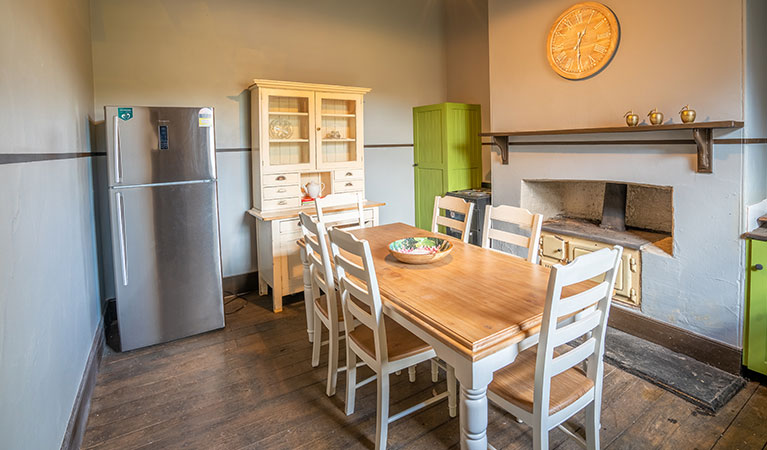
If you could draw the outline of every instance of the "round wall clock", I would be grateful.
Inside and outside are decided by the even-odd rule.
[[[576,80],[586,78],[597,73],[607,65],[615,54],[619,43],[620,31],[618,20],[614,13],[605,5],[595,2],[581,2],[565,10],[556,20],[550,30],[547,41],[547,57],[552,68],[561,76],[567,79]]]

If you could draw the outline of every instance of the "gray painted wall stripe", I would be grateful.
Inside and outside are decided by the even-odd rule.
[[[84,152],[80,153],[0,153],[0,165],[24,163],[100,156],[105,156],[106,152]],[[654,144],[667,145],[671,144],[688,145],[694,144],[693,140],[680,139],[676,140],[614,141],[553,141],[509,142],[509,145],[547,146],[566,145],[631,145]],[[767,138],[736,138],[734,139],[715,139],[714,144],[767,144]],[[368,144],[363,147],[367,149],[382,148],[398,148],[413,147],[413,144]],[[216,153],[222,153],[250,152],[251,148],[217,148]],[[487,146],[494,145],[488,141],[481,144]]]
[[[10,153],[4,154],[0,153],[0,165],[9,164],[13,164],[54,160],[101,156],[105,156],[106,152],[84,152],[80,153]]]

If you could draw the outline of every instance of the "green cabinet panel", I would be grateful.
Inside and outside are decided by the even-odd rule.
[[[414,149],[414,162],[416,222],[417,227],[427,229],[431,227],[434,197],[449,191],[481,187],[481,145],[481,112],[480,105],[475,105],[456,103],[442,103],[440,104],[417,107],[413,109]]]
[[[767,374],[767,268],[767,242],[755,240],[748,240],[747,247],[746,282],[746,310],[745,325],[744,364],[750,369],[763,374]],[[761,265],[762,269],[757,271],[757,265]]]

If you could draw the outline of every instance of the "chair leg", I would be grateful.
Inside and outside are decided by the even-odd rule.
[[[346,346],[346,359],[347,363],[346,388],[345,411],[346,415],[350,415],[354,413],[355,404],[356,386],[357,382],[356,371],[357,360],[356,355],[350,348],[348,344]]]
[[[600,447],[600,430],[601,426],[600,421],[600,404],[595,400],[588,405],[585,409],[585,420],[586,442],[586,446],[587,450],[598,450]]]
[[[382,369],[377,376],[377,407],[376,430],[376,438],[375,449],[378,450],[385,449],[387,440],[389,411],[389,375]]]
[[[457,385],[455,375],[455,371],[453,367],[447,364],[447,389],[448,395],[449,417],[456,417],[457,413],[456,389]]]
[[[408,367],[408,373],[409,381],[412,383],[416,381],[416,368],[415,366],[412,366]]]
[[[336,391],[338,369],[339,351],[339,343],[338,330],[331,327],[329,331],[329,339],[328,344],[329,348],[328,357],[328,375],[327,380],[326,395],[330,397],[334,395]]]
[[[534,427],[533,434],[533,450],[549,450],[549,431],[544,426],[540,426]]]
[[[439,375],[439,368],[435,359],[430,359],[431,365],[431,372],[432,382],[436,383],[437,381],[438,383]]]
[[[314,317],[314,329],[313,331],[314,335],[312,345],[313,345],[312,356],[312,367],[319,367],[320,350],[322,343],[322,331],[323,325],[318,316],[316,314]]]

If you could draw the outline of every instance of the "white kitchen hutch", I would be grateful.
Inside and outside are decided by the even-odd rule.
[[[363,95],[370,90],[365,88],[256,79],[249,88],[251,92],[251,113],[253,181],[253,208],[248,212],[257,219],[257,235],[259,290],[262,296],[268,294],[268,285],[272,288],[274,313],[282,310],[282,296],[304,291],[303,266],[296,241],[301,237],[298,216],[301,210],[314,215],[314,202],[307,198],[303,187],[310,182],[319,183],[323,188],[321,195],[344,192],[358,192],[364,197]],[[372,226],[378,224],[378,208],[383,204],[365,201],[365,221]],[[349,218],[349,212],[342,208],[326,219],[338,224]]]

